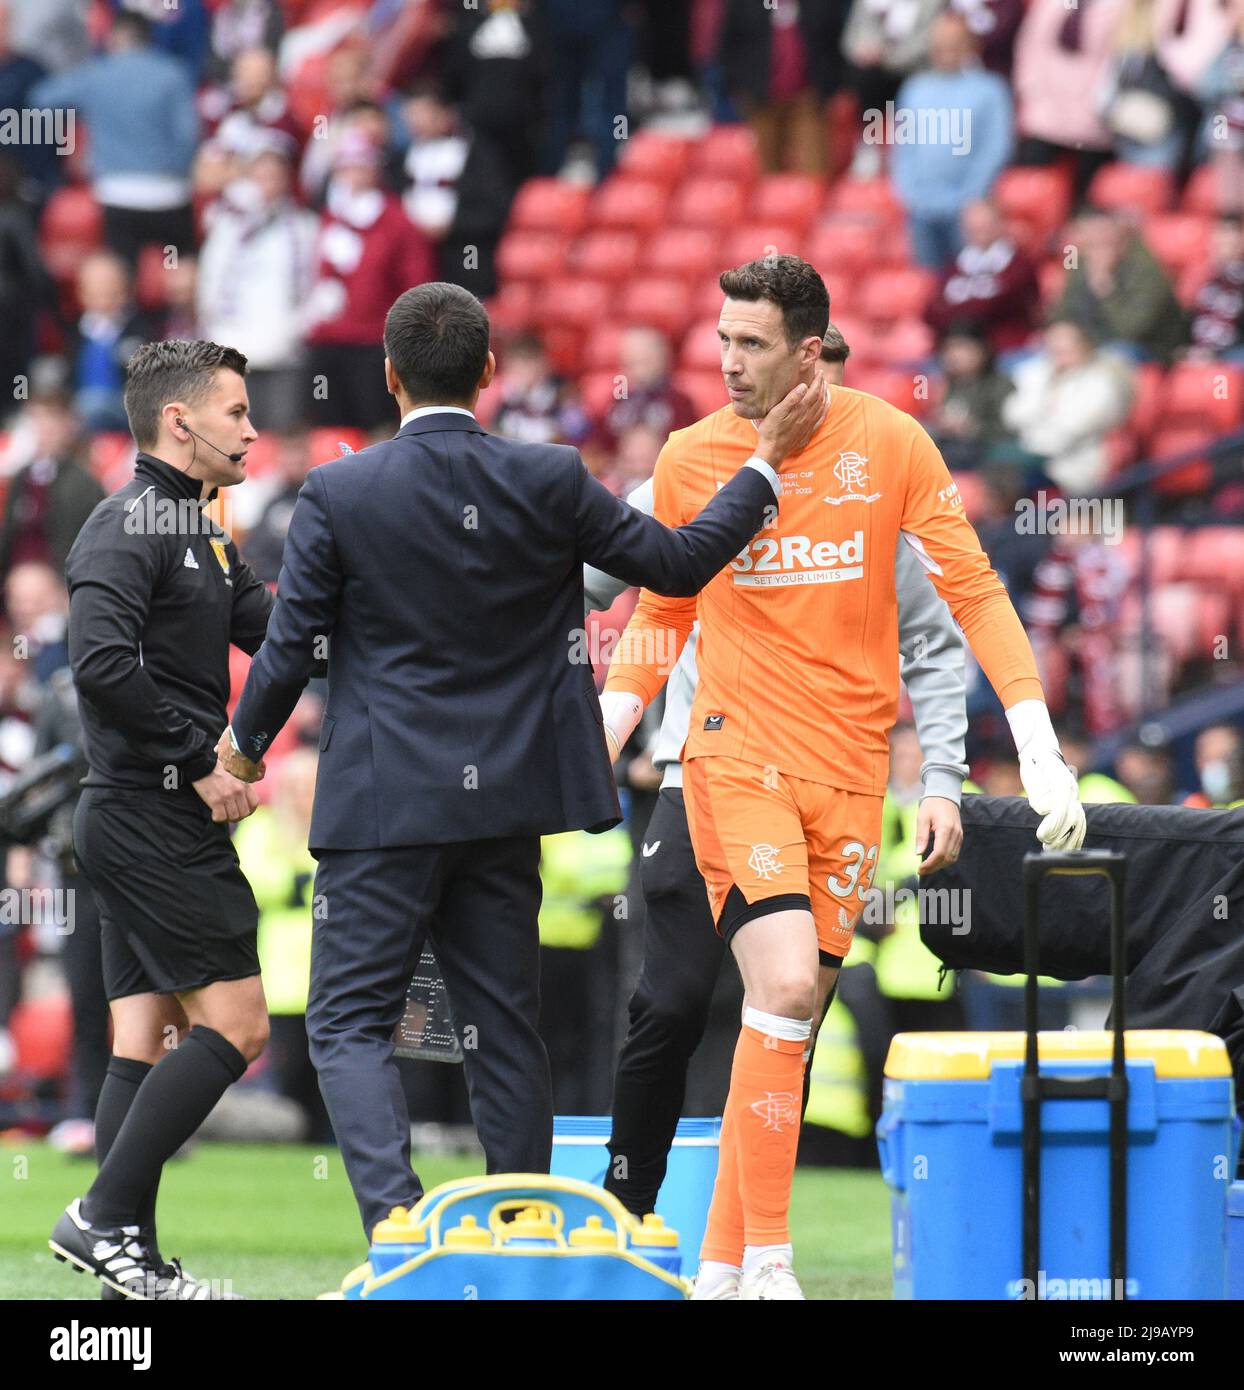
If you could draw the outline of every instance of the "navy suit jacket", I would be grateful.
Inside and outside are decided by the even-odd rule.
[[[440,412],[411,420],[393,439],[313,468],[301,490],[287,534],[275,608],[235,712],[232,726],[242,752],[257,761],[288,718],[315,664],[328,654],[328,695],[309,845],[313,850],[378,848],[609,828],[621,819],[585,640],[582,578],[584,562],[666,595],[697,593],[759,530],[775,493],[761,470],[743,467],[693,522],[670,530],[617,498],[589,475],[573,447],[519,443],[491,435],[468,415]]]

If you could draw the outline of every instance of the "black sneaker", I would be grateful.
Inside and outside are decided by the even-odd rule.
[[[96,1275],[103,1285],[103,1297],[149,1301],[187,1301],[236,1300],[242,1297],[231,1292],[220,1292],[187,1274],[176,1259],[165,1261],[152,1252],[154,1245],[153,1235],[135,1226],[109,1229],[92,1226],[81,1213],[81,1199],[77,1199],[66,1209],[48,1241],[57,1258]]]
[[[154,1296],[151,1290],[160,1276],[137,1225],[110,1228],[96,1227],[86,1220],[81,1211],[82,1199],[75,1199],[66,1209],[56,1224],[48,1243],[56,1258],[93,1274],[123,1298],[148,1299]]]
[[[216,1290],[211,1285],[198,1280],[184,1271],[179,1260],[173,1258],[162,1262],[159,1267],[160,1279],[158,1291],[155,1295],[157,1299],[171,1301],[242,1300],[243,1296],[230,1291]]]

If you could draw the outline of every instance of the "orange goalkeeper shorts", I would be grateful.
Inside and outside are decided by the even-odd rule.
[[[684,764],[684,799],[691,840],[718,931],[727,941],[742,925],[760,915],[784,909],[811,910],[823,964],[840,964],[847,954],[875,872],[881,831],[883,798],[848,791],[794,777],[726,756],[695,757]]]

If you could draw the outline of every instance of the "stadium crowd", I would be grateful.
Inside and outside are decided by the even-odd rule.
[[[650,476],[666,435],[724,404],[715,331],[721,269],[774,250],[806,256],[826,278],[850,387],[878,394],[921,417],[954,471],[986,549],[1025,619],[1084,799],[1227,806],[1244,797],[1244,699],[1198,722],[1197,701],[1240,685],[1235,649],[1244,636],[1244,0],[709,0],[478,0],[181,0],[173,9],[140,0],[0,0],[0,114],[74,112],[73,123],[5,124],[0,166],[0,483],[0,570],[7,626],[0,639],[0,830],[10,833],[10,792],[65,739],[66,553],[94,503],[128,478],[134,453],[121,400],[127,360],[144,341],[205,337],[242,350],[258,440],[224,519],[261,579],[276,584],[289,514],[311,466],[393,432],[380,345],[385,310],[402,289],[432,278],[459,282],[488,304],[500,372],[480,406],[485,424],[510,438],[575,444],[593,472],[622,496]],[[603,1113],[643,929],[633,858],[655,797],[655,706],[618,763],[628,828],[549,840],[545,856],[545,1027],[560,1112]],[[0,917],[0,1124],[59,1124],[59,1142],[87,1153],[107,1022],[82,930]],[[237,847],[257,895],[274,1046],[248,1083],[284,1095],[296,1109],[291,1132],[327,1137],[302,1030],[314,865],[305,849],[322,696],[309,692],[273,754],[262,810],[240,828]],[[943,988],[909,921],[889,923],[858,947],[871,984],[830,1014],[807,1153],[865,1162],[878,1050],[898,1027],[954,1025],[971,999]],[[909,722],[896,728],[880,885],[910,880],[920,754]],[[996,795],[1021,791],[999,707],[973,672],[969,750],[975,783]],[[5,890],[63,888],[71,871],[62,817],[8,849]],[[465,1095],[453,1069],[410,1064],[413,1112],[428,1121],[466,1122]],[[688,1113],[721,1106],[729,1049],[711,1032],[690,1077]],[[602,646],[626,624],[634,593],[591,621]],[[724,981],[714,1019],[728,1032],[739,985]],[[1174,704],[1193,713],[1175,728],[1162,718]]]

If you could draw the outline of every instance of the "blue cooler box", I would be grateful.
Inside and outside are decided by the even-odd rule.
[[[904,1033],[893,1038],[887,1060],[884,1108],[877,1130],[883,1173],[891,1190],[894,1296],[919,1299],[1109,1298],[1109,1109],[1107,1100],[1057,1099],[1042,1102],[1040,1287],[1029,1291],[1022,1282],[1022,1107],[1020,1093],[1025,1037],[1024,1033]],[[1236,1134],[1231,1073],[1223,1041],[1207,1033],[1179,1030],[1133,1030],[1126,1033],[1128,1104],[1127,1297],[1145,1299],[1224,1299],[1227,1279],[1227,1191],[1235,1169]],[[1104,1031],[1040,1033],[1039,1056],[1043,1076],[1109,1072],[1112,1033]]]
[[[1230,1185],[1228,1201],[1228,1298],[1234,1300],[1244,1300],[1244,1181],[1236,1181]]]
[[[665,1178],[657,1198],[656,1211],[664,1220],[665,1226],[678,1232],[684,1273],[695,1272],[716,1176],[721,1124],[720,1118],[684,1118],[678,1122]],[[551,1173],[603,1186],[609,1160],[607,1145],[611,1131],[611,1117],[559,1116],[555,1117]]]

